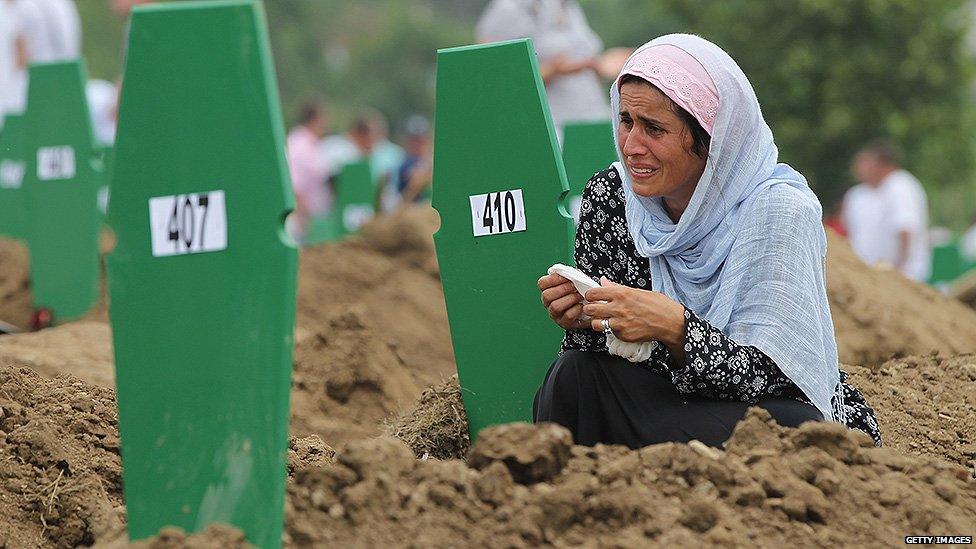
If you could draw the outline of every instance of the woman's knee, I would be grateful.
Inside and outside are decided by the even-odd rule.
[[[822,414],[815,406],[798,400],[782,398],[762,400],[756,405],[763,408],[769,412],[771,417],[780,425],[787,427],[798,427],[799,425],[808,421],[823,421],[824,418]]]

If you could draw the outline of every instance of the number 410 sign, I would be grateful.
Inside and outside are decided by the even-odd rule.
[[[158,257],[216,251],[227,249],[227,226],[225,206],[224,190],[149,198],[150,226],[153,256]]]
[[[522,231],[526,231],[526,221],[522,191],[521,189],[469,196],[470,201],[474,236],[494,235]]]

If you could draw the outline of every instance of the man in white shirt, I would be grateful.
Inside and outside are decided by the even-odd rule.
[[[486,7],[477,24],[475,33],[479,42],[489,42],[528,37],[532,39],[538,57],[554,126],[560,141],[564,124],[571,121],[608,121],[610,117],[606,86],[602,83],[597,72],[600,55],[603,51],[603,42],[590,27],[578,2],[574,0],[492,0]]]
[[[877,142],[864,148],[855,156],[852,168],[853,174],[860,183],[849,190],[844,198],[842,216],[853,249],[864,262],[870,265],[893,267],[907,277],[917,281],[927,281],[931,272],[931,248],[928,236],[928,216],[926,195],[919,181],[907,171],[901,168],[897,149],[888,142]]]

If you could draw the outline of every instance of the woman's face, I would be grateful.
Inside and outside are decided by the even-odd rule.
[[[664,197],[669,208],[683,213],[704,170],[706,159],[692,153],[693,138],[692,131],[675,111],[669,98],[656,88],[643,82],[628,81],[620,87],[620,108],[617,138],[624,156],[625,165],[633,183],[633,190],[638,195],[648,197]]]

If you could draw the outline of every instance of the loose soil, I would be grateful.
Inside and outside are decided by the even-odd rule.
[[[925,354],[935,351],[951,354],[976,352],[976,311],[926,285],[909,280],[890,270],[870,268],[859,260],[845,240],[828,230],[827,289],[838,347],[840,361],[845,364],[871,365],[880,363],[892,357]]]
[[[724,453],[698,444],[659,444],[636,451],[614,446],[572,447],[569,432],[559,426],[514,424],[483,430],[467,461],[419,461],[401,441],[383,438],[352,443],[332,467],[299,470],[289,488],[287,519],[288,542],[296,546],[372,547],[377,546],[443,547],[490,546],[514,547],[541,546],[688,547],[693,545],[783,547],[863,546],[874,547],[900,545],[907,533],[971,532],[976,521],[976,482],[963,467],[934,459],[905,455],[893,449],[874,447],[868,437],[835,424],[809,423],[791,431],[776,426],[765,412],[756,409],[738,426]]]
[[[21,330],[28,328],[30,324],[32,312],[30,288],[29,283],[29,253],[27,247],[21,242],[0,237],[0,321],[10,324]]]

